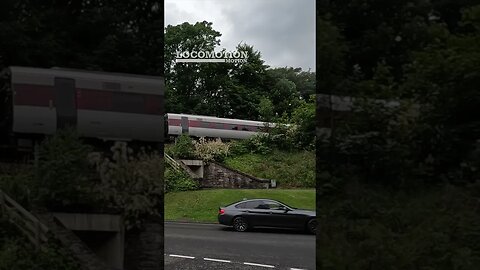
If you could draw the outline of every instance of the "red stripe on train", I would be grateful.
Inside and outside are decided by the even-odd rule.
[[[54,91],[52,86],[39,85],[23,84],[14,84],[13,88],[15,92],[14,99],[14,104],[17,105],[43,106],[48,107],[51,100],[53,103],[54,97]]]
[[[86,89],[76,88],[76,99],[77,109],[134,113],[163,115],[161,103],[161,96],[155,95],[106,91],[91,89]],[[54,107],[55,94],[53,86],[26,84],[14,84],[15,95],[14,100],[15,105],[39,106],[46,107],[50,106],[50,101]]]

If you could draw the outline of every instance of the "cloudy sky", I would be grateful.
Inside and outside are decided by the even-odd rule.
[[[267,65],[274,67],[300,67],[305,70],[315,71],[315,0],[180,0],[165,0],[165,25],[176,25],[186,22],[193,23],[206,20],[213,23],[213,28],[222,34],[220,46],[233,51],[238,43],[246,43],[253,46],[256,50],[260,51]]]

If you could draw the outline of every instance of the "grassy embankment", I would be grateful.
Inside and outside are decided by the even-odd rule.
[[[178,192],[167,193],[165,196],[165,220],[200,222],[216,222],[218,207],[227,205],[245,198],[269,198],[278,200],[297,208],[315,209],[315,153],[306,151],[292,152],[287,152],[275,150],[270,153],[265,155],[259,154],[245,154],[228,157],[223,163],[228,167],[235,169],[260,178],[273,179],[277,181],[277,188],[268,190],[262,189],[218,189]]]
[[[315,153],[306,151],[296,152],[285,152],[276,150],[267,155],[253,154],[245,154],[238,156],[227,158],[224,163],[229,167],[260,178],[272,179],[276,180],[279,188],[315,188]]]
[[[165,220],[197,222],[217,222],[217,218],[218,208],[246,198],[250,199],[255,198],[269,198],[281,201],[293,207],[308,209],[315,209],[315,189],[222,189],[213,189],[209,190],[204,190],[169,193],[165,195]]]

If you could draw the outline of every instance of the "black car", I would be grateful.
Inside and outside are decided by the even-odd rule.
[[[315,234],[317,225],[316,215],[316,211],[303,210],[291,207],[283,203],[274,200],[266,199],[251,199],[234,203],[228,206],[219,208],[218,219],[220,224],[231,226],[237,231],[243,232],[254,227],[266,227],[287,228],[307,230],[309,232]]]

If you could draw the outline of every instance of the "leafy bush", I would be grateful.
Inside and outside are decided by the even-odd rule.
[[[248,153],[260,154],[265,155],[272,151],[272,147],[270,144],[271,141],[268,135],[264,134],[259,134],[244,140],[237,141],[231,144],[231,149],[232,147],[231,153],[233,156],[240,155]]]
[[[190,159],[195,157],[194,155],[194,151],[195,149],[193,140],[187,135],[183,134],[177,138],[174,145],[171,146],[165,149],[166,153],[174,158],[179,159]]]
[[[166,168],[165,173],[165,191],[166,193],[171,192],[194,190],[198,189],[198,185],[193,179],[189,177],[187,173],[183,171],[176,171],[169,168]]]
[[[295,124],[291,128],[292,135],[292,140],[294,144],[297,149],[304,149],[313,150],[315,147],[315,140],[316,130],[315,121],[316,117],[315,110],[315,96],[312,95],[309,102],[302,100],[297,108],[292,112],[291,122]]]
[[[163,197],[163,181],[164,177],[163,162],[163,158],[156,153],[148,154],[144,152],[134,155],[132,150],[128,148],[126,143],[121,142],[117,142],[111,149],[113,153],[111,160],[103,156],[99,153],[90,153],[90,162],[95,165],[100,177],[100,182],[95,185],[95,193],[102,202],[106,205],[113,208],[120,208],[123,212],[125,219],[127,229],[135,227],[141,227],[144,217],[162,214],[158,211],[163,209],[162,203]]]
[[[229,144],[222,142],[220,138],[218,138],[215,140],[207,140],[203,137],[194,142],[195,154],[196,157],[208,162],[209,161],[223,161],[229,153]]]
[[[33,186],[34,184],[34,175],[33,170],[28,170],[24,169],[22,170],[18,169],[10,174],[6,174],[0,175],[0,188],[12,198],[24,207],[28,209],[37,198],[37,192]]]
[[[27,269],[50,270],[74,270],[81,269],[80,267],[73,257],[57,243],[54,241],[49,241],[49,243],[44,245],[42,249],[38,251],[34,250],[33,245],[9,222],[0,216],[0,270],[22,270]]]
[[[35,180],[39,193],[39,198],[47,207],[54,208],[63,208],[76,205],[80,205],[91,204],[93,199],[91,196],[91,183],[89,179],[92,171],[87,158],[88,154],[91,150],[90,147],[82,143],[75,131],[71,129],[66,129],[60,131],[55,135],[46,139],[40,146],[39,151],[38,176]]]

